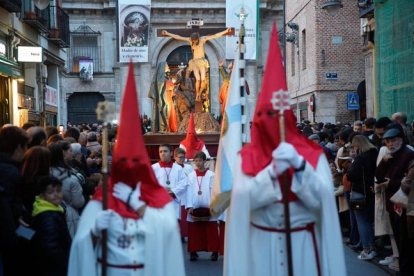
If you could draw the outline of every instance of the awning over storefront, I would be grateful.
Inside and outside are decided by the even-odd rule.
[[[5,58],[1,57],[0,58],[0,74],[5,75],[11,77],[21,77],[21,71],[18,64]]]

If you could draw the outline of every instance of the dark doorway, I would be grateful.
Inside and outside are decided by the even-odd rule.
[[[0,75],[0,127],[4,125],[5,124],[10,123],[9,108],[9,82],[8,78],[2,77]]]
[[[365,80],[364,80],[360,82],[357,88],[357,93],[359,96],[360,109],[359,110],[359,118],[356,118],[356,120],[358,119],[363,121],[364,120],[365,120],[367,116],[366,115],[366,84]]]
[[[68,120],[73,124],[87,123],[89,124],[98,122],[97,115],[95,111],[97,106],[97,103],[105,100],[104,96],[98,92],[84,92],[80,93],[75,93],[70,96],[68,100]]]

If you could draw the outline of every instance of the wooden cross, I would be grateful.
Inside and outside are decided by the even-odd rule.
[[[189,37],[192,33],[198,32],[201,36],[207,36],[215,34],[219,32],[221,32],[227,29],[228,28],[200,28],[200,26],[192,25],[192,27],[190,28],[186,28],[168,29],[157,29],[157,37],[166,37],[162,33],[163,30],[165,30],[170,33],[178,35],[185,37]],[[234,35],[235,33],[234,27],[233,29],[232,27],[232,32],[225,35],[225,36],[230,35]],[[195,21],[199,19],[194,19],[191,21]]]
[[[189,21],[187,25],[191,25],[191,28],[179,29],[158,29],[157,32],[157,36],[160,37],[167,37],[161,32],[164,30],[174,35],[178,35],[182,37],[189,37],[194,33],[198,32],[200,36],[210,36],[224,31],[228,29],[229,28],[200,28],[200,26],[204,24],[202,20],[194,19],[190,21]],[[195,111],[198,112],[202,112],[203,108],[203,104],[201,100],[196,99],[195,104]],[[231,32],[228,32],[225,36],[229,35],[233,35],[236,33],[235,32],[234,28],[231,28]],[[207,87],[207,91],[209,90]],[[196,92],[198,91],[196,88]]]

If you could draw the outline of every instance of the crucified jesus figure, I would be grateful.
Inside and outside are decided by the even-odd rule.
[[[196,95],[196,101],[201,101],[201,96],[202,92],[206,89],[206,72],[209,67],[208,61],[205,57],[205,43],[209,40],[215,39],[232,32],[232,28],[228,28],[228,29],[210,36],[202,36],[197,32],[191,34],[190,37],[184,37],[170,33],[165,30],[162,31],[162,35],[171,37],[173,39],[185,41],[189,42],[192,50],[193,55],[193,59],[189,61],[188,67],[189,71],[193,71],[196,81],[195,89]]]

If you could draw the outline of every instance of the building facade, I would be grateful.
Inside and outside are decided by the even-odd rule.
[[[66,58],[65,48],[70,47],[68,38],[69,32],[69,19],[66,13],[60,8],[60,3],[52,0],[47,7],[39,9],[32,0],[0,0],[0,125],[11,123],[21,127],[24,123],[31,122],[37,125],[55,125],[59,124],[58,116],[60,103],[60,78]]]
[[[98,1],[90,2],[70,0],[63,3],[63,8],[70,18],[71,48],[67,51],[68,56],[66,64],[67,71],[62,79],[61,88],[61,121],[69,121],[74,123],[89,122],[93,119],[96,102],[105,99],[115,102],[118,113],[125,83],[129,63],[120,63],[118,55],[118,21],[116,1]],[[177,1],[151,1],[151,9],[148,44],[148,62],[134,63],[141,115],[151,115],[153,102],[148,96],[152,79],[159,63],[165,61],[169,62],[173,70],[181,61],[185,63],[191,56],[191,50],[187,42],[157,36],[158,31],[165,29],[185,28],[189,20],[196,19],[203,19],[205,25],[200,28],[218,28],[233,27],[237,28],[240,26],[226,26],[226,1],[222,0],[210,1],[191,1],[181,0]],[[280,28],[282,24],[283,6],[282,1],[266,0],[259,3],[259,28],[258,59],[249,61],[245,70],[245,76],[251,91],[248,101],[250,107],[248,117],[252,118],[261,83],[267,53],[272,22],[276,21]],[[219,71],[218,61],[225,58],[226,39],[223,37],[210,41],[206,44],[205,51],[210,64],[209,76],[210,106],[211,113],[216,117],[220,114],[220,107],[218,96],[222,81]],[[93,79],[86,79],[81,77],[79,63],[84,60],[92,60],[93,66]],[[183,60],[174,60],[176,52]]]
[[[311,0],[309,1],[286,1],[286,29],[288,41],[286,45],[286,71],[288,86],[294,101],[292,108],[296,110],[298,118],[312,121],[334,123],[338,121],[345,122],[351,122],[366,117],[364,96],[358,94],[358,88],[365,78],[364,59],[362,52],[363,39],[361,35],[361,24],[357,5],[351,0],[342,1],[344,5],[336,16],[331,16],[321,8],[325,0]],[[361,101],[358,110],[348,110],[348,102],[353,98],[347,95],[354,92]],[[314,111],[312,111],[309,103],[312,96]]]

